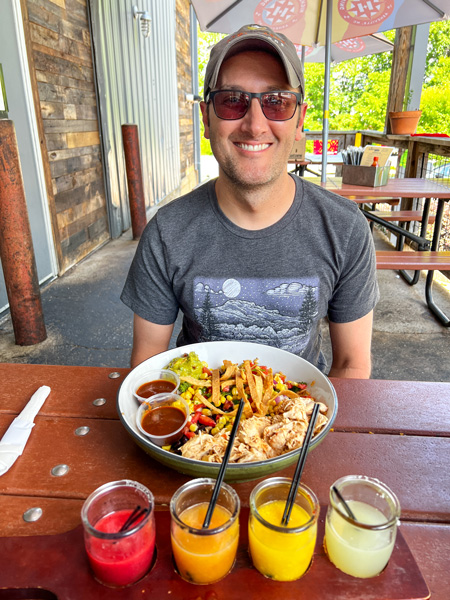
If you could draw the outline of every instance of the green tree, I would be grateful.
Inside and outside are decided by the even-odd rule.
[[[199,87],[200,95],[203,95],[204,79],[206,67],[208,63],[211,47],[223,38],[224,34],[217,33],[203,32],[198,27],[198,55],[199,77]],[[205,139],[204,134],[204,128],[202,120],[200,118],[200,128],[201,150],[201,155],[212,155],[212,153],[209,140]]]
[[[427,67],[427,72],[429,75],[435,63],[438,63],[441,57],[450,57],[450,21],[440,21],[442,22],[431,23],[430,26],[427,50],[427,57],[426,61]],[[426,75],[424,86],[426,86],[428,77]]]
[[[384,131],[392,61],[392,53],[386,52],[370,56],[355,59],[336,64],[331,69],[330,96],[330,129],[366,129]],[[450,133],[450,113],[448,103],[448,82],[450,78],[450,22],[442,21],[430,24],[425,74],[421,102],[422,117],[419,125],[422,132]],[[306,63],[305,70],[306,100],[309,106],[304,128],[311,130],[322,130],[324,66],[312,63]],[[387,38],[394,42],[395,30],[384,33]]]

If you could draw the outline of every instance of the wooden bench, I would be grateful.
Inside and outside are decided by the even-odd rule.
[[[373,204],[371,205],[380,204],[389,204],[392,206],[397,206],[400,202],[400,198],[386,197],[376,197],[372,196],[360,197],[350,195],[348,196],[344,196],[358,204]]]
[[[422,211],[411,211],[407,210],[403,211],[400,210],[396,211],[374,211],[370,211],[370,213],[381,218],[386,221],[393,222],[397,221],[398,222],[422,221],[423,213]],[[428,223],[430,224],[435,222],[435,215],[429,215],[428,219]]]
[[[434,274],[434,270],[446,271],[450,270],[450,251],[398,251],[376,251],[376,268],[387,270],[398,270],[400,274],[410,285],[414,285],[418,280],[422,269],[427,271],[425,286],[425,297],[427,305],[438,321],[446,327],[450,327],[450,319],[439,307],[435,302],[433,298],[432,289]],[[412,278],[406,270],[414,270],[414,275]]]
[[[377,269],[408,270],[450,270],[450,251],[376,251],[376,265]]]

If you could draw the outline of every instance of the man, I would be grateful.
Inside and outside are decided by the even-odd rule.
[[[328,369],[321,350],[320,322],[328,316],[333,357],[329,376],[365,378],[370,377],[370,353],[373,309],[378,299],[373,242],[368,225],[355,203],[330,193],[289,173],[287,163],[294,141],[300,139],[305,115],[303,70],[294,46],[286,37],[262,26],[245,26],[219,42],[212,50],[205,76],[204,100],[201,104],[205,132],[219,165],[219,177],[161,208],[147,226],[141,239],[121,298],[134,312],[134,337],[131,365],[135,366],[150,356],[167,349],[179,308],[184,313],[183,324],[177,345],[216,339],[250,341],[276,346],[301,355],[324,371]]]

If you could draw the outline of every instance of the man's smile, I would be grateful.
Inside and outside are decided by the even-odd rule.
[[[255,152],[264,150],[270,147],[271,144],[266,143],[254,144],[249,144],[237,142],[235,142],[235,145],[244,150],[252,152]]]

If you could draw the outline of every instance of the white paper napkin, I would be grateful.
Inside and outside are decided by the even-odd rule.
[[[41,386],[34,394],[23,410],[13,421],[0,441],[0,476],[7,472],[17,459],[22,453],[34,426],[34,419],[46,400],[51,390],[49,386]]]

